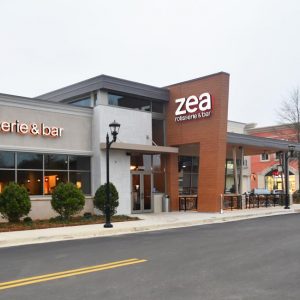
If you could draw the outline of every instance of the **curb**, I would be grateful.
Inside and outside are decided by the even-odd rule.
[[[58,234],[51,236],[25,237],[21,237],[10,240],[0,240],[0,248],[25,245],[46,243],[51,242],[65,241],[69,240],[86,239],[100,237],[104,237],[128,234],[145,232],[163,230],[204,225],[238,221],[263,217],[299,213],[300,210],[289,210],[291,211],[268,212],[264,212],[260,214],[251,214],[234,216],[212,217],[207,219],[199,220],[186,221],[170,223],[136,226],[128,228],[116,228],[106,229],[101,231],[98,229],[93,229],[88,233],[84,232],[80,232],[73,234]]]

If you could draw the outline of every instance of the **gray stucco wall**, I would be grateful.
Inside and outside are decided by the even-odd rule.
[[[93,127],[93,152],[94,152],[92,165],[93,179],[92,185],[93,187],[93,192],[102,184],[106,183],[106,155],[105,150],[100,150],[100,142],[105,144],[106,135],[109,130],[109,124],[115,120],[121,124],[120,130],[117,141],[120,142],[137,144],[150,145],[152,144],[152,117],[151,113],[122,108],[113,106],[99,105],[94,108]],[[131,213],[131,187],[130,164],[130,156],[126,155],[126,151],[118,150],[110,150],[110,182],[114,183],[119,193],[119,203],[118,214],[127,214]],[[110,141],[112,138],[110,135]]]
[[[92,128],[92,114],[84,112],[64,112],[62,107],[50,110],[42,107],[21,107],[10,105],[5,105],[0,102],[0,122],[14,122],[18,120],[23,123],[30,124],[35,123],[39,126],[42,122],[47,126],[54,126],[63,128],[62,135],[61,137],[47,137],[39,135],[25,134],[24,135],[14,132],[7,133],[0,131],[1,142],[0,147],[3,150],[13,150],[43,152],[59,152],[83,154],[91,154],[92,146],[91,136]]]

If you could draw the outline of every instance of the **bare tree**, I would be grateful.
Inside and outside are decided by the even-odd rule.
[[[293,135],[288,136],[288,140],[300,143],[300,94],[299,87],[296,87],[290,94],[288,98],[284,99],[281,105],[280,110],[278,113],[281,122],[288,128],[292,129],[294,133]],[[300,170],[300,153],[298,152],[297,151],[298,169],[298,173]],[[300,190],[300,175],[298,185]]]

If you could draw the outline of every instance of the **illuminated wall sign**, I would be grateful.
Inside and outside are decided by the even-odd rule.
[[[207,93],[203,93],[198,97],[194,95],[190,96],[187,98],[180,98],[175,100],[175,103],[178,103],[177,110],[176,108],[175,115],[175,122],[180,122],[190,120],[207,118],[211,116],[213,107],[212,98],[210,94],[206,92]]]
[[[30,123],[30,124],[19,122],[21,121],[17,120],[14,122],[8,122],[6,121],[0,122],[0,132],[3,133],[16,133],[25,135],[27,134],[35,136],[57,137],[61,137],[64,129],[60,127],[51,126],[47,126],[43,123],[38,124],[36,123]]]

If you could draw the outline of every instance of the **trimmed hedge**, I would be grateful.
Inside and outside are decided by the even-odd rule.
[[[72,216],[78,213],[83,209],[85,202],[85,198],[83,192],[77,188],[74,184],[70,183],[59,183],[52,193],[51,207],[61,216],[62,219],[68,220]]]
[[[10,222],[19,222],[21,217],[28,215],[31,209],[31,203],[28,192],[24,186],[21,186],[15,183],[9,183],[4,189],[0,196],[0,212],[2,216]]]
[[[106,194],[106,185],[108,184],[102,184],[97,190],[94,197],[94,206],[100,210],[103,214],[105,214]],[[119,205],[119,195],[117,190],[113,183],[109,183],[110,197],[110,215],[112,216],[117,213],[117,209],[116,209]]]

